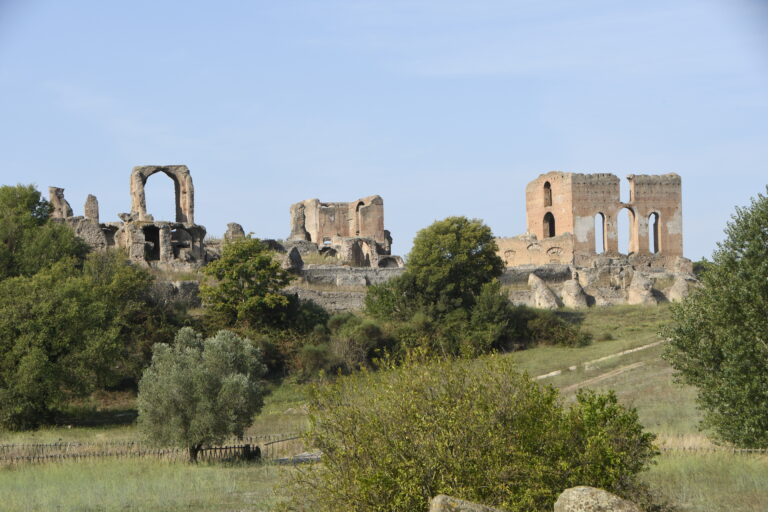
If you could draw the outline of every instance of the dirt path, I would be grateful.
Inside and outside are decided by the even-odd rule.
[[[560,375],[565,371],[576,371],[580,365],[585,370],[589,370],[593,368],[595,364],[614,358],[644,350],[654,347],[666,342],[668,340],[660,340],[655,342],[630,349],[625,350],[611,354],[577,365],[573,365],[564,370],[563,369],[557,370],[543,374],[534,377],[535,380],[540,380]]]
[[[561,388],[561,393],[567,393],[585,386],[591,385],[619,375],[623,373],[639,367],[644,366],[645,363],[641,361],[629,365],[623,366],[578,383]]]

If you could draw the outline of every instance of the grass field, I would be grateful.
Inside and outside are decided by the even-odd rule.
[[[768,456],[734,454],[726,452],[683,451],[679,448],[710,448],[714,445],[705,432],[696,430],[700,415],[695,406],[695,389],[674,383],[672,369],[661,359],[664,343],[620,356],[614,354],[658,342],[658,331],[671,318],[669,307],[611,307],[564,314],[599,340],[584,348],[540,347],[507,355],[515,360],[519,367],[534,377],[561,369],[561,373],[539,381],[559,387],[568,402],[578,389],[615,390],[623,403],[636,407],[643,425],[658,435],[658,445],[674,450],[664,452],[643,478],[654,489],[685,512],[754,512],[768,510]],[[269,511],[278,501],[288,469],[256,465],[252,466],[215,464],[193,466],[146,460],[122,459],[32,466],[0,470],[0,489],[4,510],[108,510]],[[18,434],[0,433],[0,443],[111,440],[133,439],[138,435],[132,424],[125,424],[133,407],[131,396],[110,401],[104,397],[75,405],[69,415],[75,424]],[[275,386],[247,434],[254,435],[301,431],[306,427],[307,386],[288,383]],[[81,426],[85,417],[118,420],[113,425]],[[474,363],[482,366],[483,357]]]
[[[119,511],[169,512],[174,511],[254,511],[269,510],[281,501],[281,484],[290,468],[267,465],[188,464],[163,462],[145,459],[120,459],[23,466],[15,469],[0,470],[0,508],[4,511]]]

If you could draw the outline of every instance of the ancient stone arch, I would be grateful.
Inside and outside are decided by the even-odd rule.
[[[152,220],[146,209],[145,186],[148,178],[154,174],[161,172],[170,177],[174,184],[175,196],[176,217],[175,221],[181,223],[194,224],[194,189],[189,169],[184,165],[175,165],[171,166],[138,166],[133,168],[131,175],[130,187],[132,203],[131,212],[141,221]]]

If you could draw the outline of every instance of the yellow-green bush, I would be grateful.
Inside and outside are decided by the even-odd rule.
[[[627,495],[637,488],[635,475],[649,464],[656,451],[652,445],[653,435],[642,431],[635,412],[618,404],[615,395],[580,394],[575,404],[565,409],[553,387],[542,387],[517,371],[507,357],[493,357],[481,369],[469,361],[437,362],[426,365],[410,365],[379,372],[363,372],[315,387],[310,403],[311,421],[308,443],[323,452],[323,462],[299,474],[294,510],[401,511],[427,510],[430,497],[443,493],[513,511],[549,510],[562,489],[576,485],[591,485]]]

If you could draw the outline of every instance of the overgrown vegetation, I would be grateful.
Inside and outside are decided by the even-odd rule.
[[[703,286],[681,304],[673,306],[673,324],[664,332],[670,339],[670,346],[666,356],[684,381],[697,387],[699,402],[705,414],[704,424],[712,429],[721,440],[747,447],[768,447],[768,257],[768,197],[759,194],[747,208],[738,208],[726,230],[726,239],[720,243],[702,278]]]
[[[482,367],[455,361],[432,362],[426,365],[407,365],[375,373],[365,372],[315,387],[310,403],[311,423],[308,442],[324,452],[324,463],[300,474],[294,508],[300,510],[414,511],[427,510],[430,497],[443,493],[513,511],[550,509],[561,490],[576,485],[592,485],[630,496],[641,489],[635,476],[649,464],[656,452],[652,444],[653,435],[642,431],[635,411],[619,405],[614,394],[580,393],[574,405],[564,408],[555,389],[540,386],[516,370],[510,358],[490,357]]]

